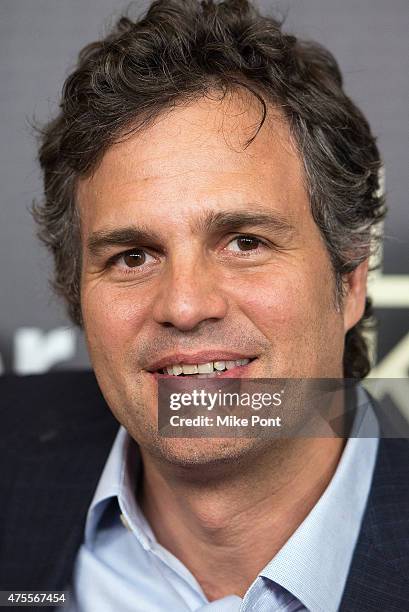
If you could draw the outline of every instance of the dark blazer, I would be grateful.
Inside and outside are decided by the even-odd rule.
[[[0,376],[0,405],[1,421],[0,456],[0,590],[63,590],[69,584],[76,555],[81,544],[87,510],[119,426],[105,402],[92,372],[56,372],[42,375],[24,377]],[[370,493],[340,608],[340,612],[409,612],[409,441],[397,439],[381,439]]]

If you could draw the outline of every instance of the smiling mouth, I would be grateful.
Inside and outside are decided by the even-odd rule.
[[[235,370],[237,373],[244,367],[254,361],[255,357],[253,358],[245,358],[234,360],[227,360],[213,361],[204,363],[188,364],[171,364],[152,373],[162,377],[195,377],[199,378],[206,377],[214,377],[223,375],[227,372]]]

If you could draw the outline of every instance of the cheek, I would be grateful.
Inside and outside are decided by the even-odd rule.
[[[245,279],[233,288],[234,294],[231,298],[240,310],[264,336],[268,338],[275,349],[279,348],[282,355],[291,353],[297,344],[297,350],[309,354],[315,349],[319,350],[325,342],[334,342],[334,350],[338,353],[338,345],[342,346],[343,341],[342,328],[342,319],[335,309],[334,298],[334,283],[332,273],[326,266],[317,266],[313,276],[299,265],[280,273],[277,269],[273,274],[258,273],[250,279]]]
[[[233,289],[235,295],[234,300],[250,319],[259,321],[260,326],[269,327],[275,325],[277,333],[282,326],[290,325],[294,331],[299,325],[304,327],[317,319],[320,313],[329,309],[332,304],[329,299],[328,287],[324,289],[318,287],[313,279],[308,280],[301,272],[288,273],[266,274],[259,273],[250,279],[242,280]]]
[[[131,287],[116,287],[100,282],[93,284],[85,285],[82,292],[82,307],[84,322],[84,327],[90,349],[97,348],[106,348],[107,357],[113,356],[119,352],[122,356],[127,345],[144,325],[149,312],[149,306],[146,294]]]

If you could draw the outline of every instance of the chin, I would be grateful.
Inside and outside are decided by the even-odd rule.
[[[256,438],[165,438],[161,437],[144,449],[162,464],[167,464],[173,468],[180,468],[181,474],[196,481],[201,480],[206,481],[220,474],[224,476],[228,473],[230,468],[236,472],[238,465],[250,463],[252,459],[267,445],[271,447],[271,440],[263,442]]]

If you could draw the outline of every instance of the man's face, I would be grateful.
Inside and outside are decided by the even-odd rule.
[[[235,95],[223,101],[205,99],[165,114],[151,127],[110,148],[92,176],[80,182],[78,192],[83,251],[81,301],[86,339],[95,374],[110,408],[143,449],[177,463],[192,460],[209,461],[226,454],[247,452],[254,441],[217,441],[161,439],[157,434],[157,371],[158,366],[252,359],[248,364],[232,368],[230,375],[252,378],[293,377],[341,377],[345,331],[355,323],[348,309],[338,309],[335,304],[334,276],[326,248],[311,215],[309,200],[303,179],[303,167],[283,118],[275,110],[248,149],[243,146],[254,133],[260,119],[259,107],[253,107],[249,99]]]

